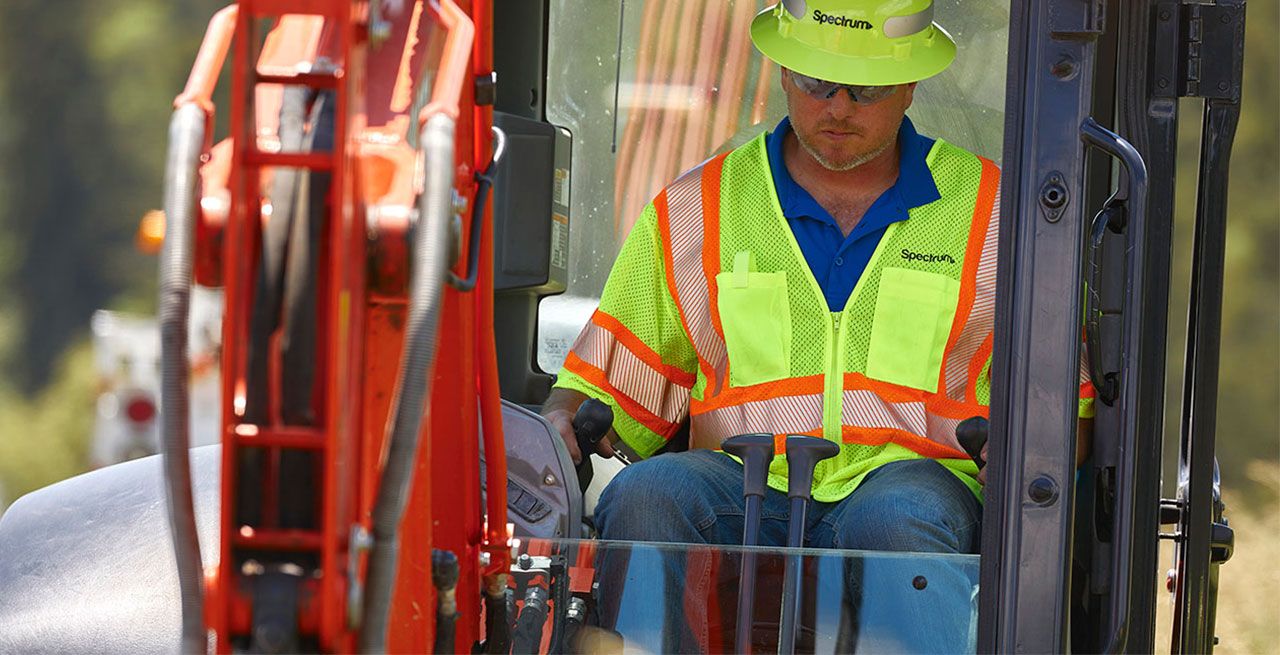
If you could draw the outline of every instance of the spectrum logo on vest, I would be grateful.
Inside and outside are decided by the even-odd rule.
[[[949,264],[955,264],[956,262],[949,254],[933,254],[913,252],[904,248],[901,252],[901,257],[906,260],[932,263],[935,262],[945,262]]]
[[[813,19],[820,24],[827,24],[836,25],[852,29],[869,30],[873,27],[871,23],[865,20],[856,20],[845,17],[829,15],[815,9],[813,12]]]

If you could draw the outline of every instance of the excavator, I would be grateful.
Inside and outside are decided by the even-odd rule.
[[[1245,2],[1162,0],[938,0],[934,13],[961,44],[956,66],[920,89],[910,115],[919,127],[995,160],[1003,167],[990,416],[972,432],[989,446],[981,554],[962,556],[597,541],[591,509],[622,457],[574,466],[559,435],[537,412],[574,337],[591,313],[617,249],[646,200],[679,172],[770,127],[783,112],[777,69],[750,47],[746,25],[768,5],[760,0],[241,0],[214,15],[170,122],[160,272],[160,454],[102,468],[20,497],[0,518],[0,652],[464,652],[479,653],[662,652],[674,631],[689,631],[702,652],[910,652],[921,649],[905,600],[961,603],[968,613],[954,652],[1152,652],[1161,639],[1176,653],[1213,650],[1218,567],[1232,556],[1214,455],[1228,164],[1241,97]],[[1178,125],[1193,98],[1201,124],[1194,249],[1180,423],[1165,430],[1165,361]],[[218,445],[190,446],[190,307],[193,288],[223,290]],[[1082,468],[1075,464],[1077,384],[1082,351],[1098,396],[1091,455]],[[600,439],[611,422],[607,407],[582,409],[573,424],[582,444]],[[1179,447],[1177,493],[1162,497],[1161,451]],[[1158,587],[1174,598],[1173,634],[1156,634]],[[1175,542],[1176,568],[1157,571],[1160,540]],[[963,597],[929,580],[960,575]],[[708,572],[670,585],[670,570]],[[230,89],[225,105],[213,103],[220,77]],[[219,113],[230,128],[214,138]]]

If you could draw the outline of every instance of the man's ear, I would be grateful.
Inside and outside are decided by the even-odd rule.
[[[905,103],[904,110],[910,107],[913,101],[914,96],[914,92],[918,83],[919,82],[913,82],[905,85],[906,102]]]

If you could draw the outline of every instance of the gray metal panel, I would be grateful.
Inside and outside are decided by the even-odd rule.
[[[991,458],[984,527],[979,652],[1063,652],[1068,648],[1067,629],[1081,301],[1081,271],[1085,213],[1083,187],[1083,149],[1078,130],[1090,107],[1095,45],[1102,21],[1100,2],[1053,0],[1041,3],[1013,3],[1011,14],[1002,214],[991,418]]]
[[[548,124],[494,111],[494,124],[506,134],[506,153],[497,168],[493,192],[495,287],[498,291],[542,286],[549,282],[552,244],[553,189],[555,165],[555,128]]]
[[[514,524],[516,537],[559,538],[579,538],[583,517],[583,502],[574,465],[558,432],[541,416],[507,401],[503,401],[503,427],[507,455],[509,520]]]
[[[0,653],[172,653],[180,651],[181,611],[177,576],[161,478],[161,457],[153,456],[94,471],[33,492],[16,501],[0,520]],[[221,448],[215,445],[192,449],[191,458],[196,520],[205,568],[218,564],[219,487]]]
[[[545,123],[494,111],[494,124],[505,133],[506,147],[505,154],[497,166],[493,191],[493,217],[495,228],[495,289],[502,291],[528,289],[543,294],[559,293],[565,289],[568,275],[570,164],[571,139],[567,131]]]

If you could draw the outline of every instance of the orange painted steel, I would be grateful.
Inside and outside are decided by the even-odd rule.
[[[494,315],[494,236],[492,214],[494,202],[486,205],[480,234],[467,234],[468,240],[481,238],[479,273],[475,295],[477,299],[476,325],[480,385],[479,390],[485,452],[506,453],[501,411]],[[499,521],[488,521],[483,548],[490,560],[481,573],[485,579],[507,574],[510,568],[511,554],[509,531],[505,518],[507,513],[506,461],[504,457],[486,457],[487,502],[486,515],[504,517]],[[486,1],[473,4],[473,15],[481,37],[475,40],[472,59],[473,79],[488,78],[493,71],[492,24],[491,5]],[[485,169],[492,160],[492,132],[481,127],[492,125],[492,108],[474,104],[474,161],[485,162]]]
[[[232,4],[216,13],[210,22],[184,90],[175,99],[174,108],[193,102],[202,108],[208,116],[212,117],[214,112],[212,95],[222,68],[236,28],[238,13],[238,5]]]
[[[368,4],[341,0],[248,0],[223,10],[213,20],[180,103],[196,102],[212,116],[212,91],[228,51],[233,47],[230,136],[216,147],[209,143],[202,175],[201,229],[197,232],[198,279],[226,287],[222,362],[224,447],[220,566],[206,572],[206,624],[216,632],[218,652],[230,652],[251,630],[253,596],[246,594],[241,564],[252,561],[300,563],[314,576],[299,591],[299,635],[325,652],[354,651],[356,631],[348,624],[348,580],[363,576],[362,557],[353,573],[347,570],[352,527],[369,525],[403,337],[409,252],[405,238],[419,188],[418,155],[403,137],[415,120],[440,112],[457,119],[454,190],[470,207],[477,188],[474,172],[490,161],[490,109],[475,107],[470,77],[492,71],[489,2],[441,2],[437,13],[420,0],[387,19],[390,33],[376,49],[368,44]],[[458,645],[466,649],[479,635],[481,577],[509,567],[506,526],[502,520],[484,534],[480,504],[477,396],[485,419],[485,447],[504,453],[492,339],[491,234],[464,235],[483,240],[484,273],[475,295],[446,290],[432,392],[410,500],[402,527],[402,553],[388,645],[392,652],[425,652],[433,648],[435,602],[429,567],[432,546],[453,550],[460,560]],[[245,422],[246,346],[264,223],[263,200],[276,166],[328,172],[330,183],[317,270],[315,425],[283,425],[278,418],[280,382],[271,383],[268,417],[261,426]],[[284,84],[329,91],[334,107],[333,150],[326,153],[279,153],[278,116]],[[276,468],[284,452],[308,452],[315,456],[315,488],[274,490],[285,480]],[[315,523],[301,529],[277,525],[283,495],[301,493]],[[438,71],[429,106],[412,116],[405,90],[423,79],[428,67]],[[490,457],[490,509],[505,517],[505,461]],[[237,518],[237,496],[249,492],[262,503],[260,525],[246,525]],[[240,457],[248,448],[266,454],[260,482],[247,482]],[[428,41],[441,38],[437,25],[446,28],[442,60],[428,62]],[[279,17],[263,42],[254,34],[262,17]],[[489,567],[481,571],[481,549],[489,553]],[[367,214],[376,206],[380,222],[370,223]],[[371,249],[367,241],[372,224],[378,231]],[[330,66],[314,68],[322,56]]]
[[[459,101],[470,69],[467,62],[471,59],[475,33],[475,26],[466,13],[451,0],[439,0],[438,18],[448,31],[435,84],[432,89],[431,102],[419,112],[419,125],[425,125],[430,116],[440,113],[455,119],[459,118]]]

